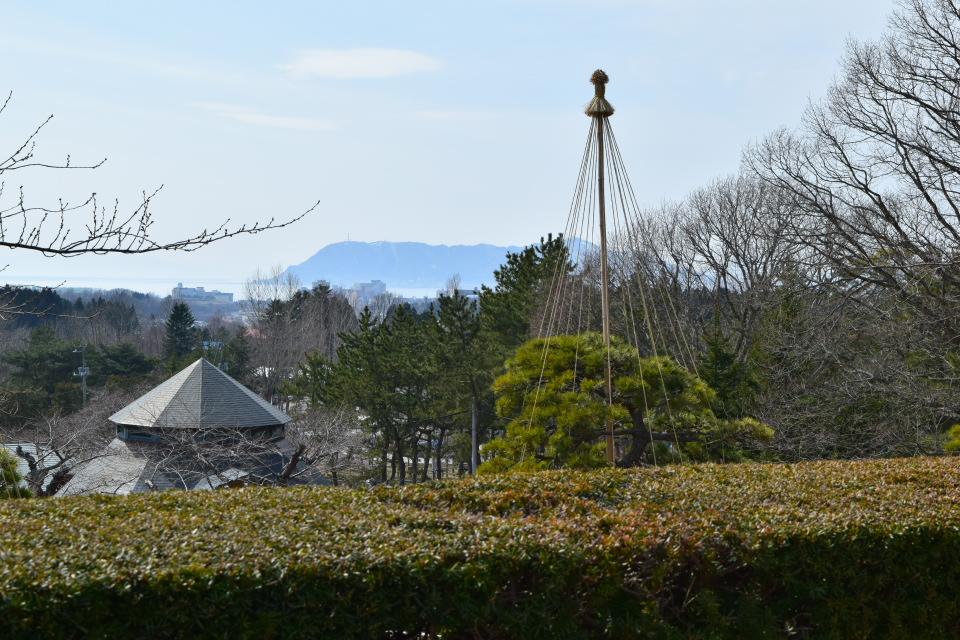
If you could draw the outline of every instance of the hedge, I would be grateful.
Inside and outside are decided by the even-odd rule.
[[[398,637],[487,638],[925,638],[960,636],[960,491],[960,461],[951,457],[852,462],[681,466],[630,471],[568,472],[491,476],[427,485],[360,490],[321,488],[250,488],[212,492],[181,492],[0,502],[0,638],[389,638]]]

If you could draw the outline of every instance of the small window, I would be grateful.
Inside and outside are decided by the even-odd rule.
[[[146,441],[155,441],[158,439],[156,434],[152,432],[128,427],[124,427],[122,437],[129,440]]]

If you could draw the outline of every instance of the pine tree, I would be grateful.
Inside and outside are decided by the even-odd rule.
[[[166,330],[164,345],[164,354],[166,359],[179,359],[191,353],[197,346],[197,333],[194,327],[195,319],[188,305],[182,301],[174,304],[170,314],[165,324]]]
[[[467,447],[457,447],[458,456],[464,454],[461,460],[468,465],[470,459],[472,406],[476,405],[479,410],[478,434],[483,440],[493,425],[489,417],[492,413],[493,404],[492,383],[503,362],[491,342],[490,335],[482,330],[482,318],[476,301],[463,296],[457,289],[450,295],[440,295],[436,306],[432,306],[425,323],[425,332],[432,355],[433,370],[431,392],[435,415],[452,417],[438,420],[434,426],[434,438],[437,443],[435,469],[441,468],[440,458],[447,443],[447,432],[452,429],[465,435],[455,440],[459,443],[466,443]]]
[[[504,437],[489,442],[484,450],[492,457],[481,466],[481,471],[535,470],[559,467],[589,468],[607,466],[603,438],[608,418],[614,423],[614,435],[629,438],[628,450],[617,464],[625,467],[685,459],[737,460],[743,454],[742,443],[769,439],[773,432],[752,418],[733,421],[719,419],[712,410],[716,395],[705,382],[667,357],[638,358],[636,347],[615,336],[609,349],[599,332],[531,340],[520,348],[507,364],[507,373],[494,382],[498,414],[512,419]],[[608,390],[604,379],[607,357],[611,360],[613,387]],[[655,443],[663,443],[670,459],[657,458]]]
[[[428,349],[424,348],[424,330],[415,312],[404,304],[396,308],[389,321],[377,323],[368,308],[362,312],[357,331],[341,335],[343,342],[337,353],[338,361],[329,373],[326,392],[330,401],[359,408],[366,414],[368,426],[381,459],[382,479],[386,480],[386,468],[390,465],[390,480],[397,479],[402,483],[408,480],[405,458],[416,459],[421,427],[425,418],[434,415],[429,392],[434,378]]]
[[[749,366],[737,360],[736,355],[729,343],[729,339],[722,334],[718,323],[711,332],[704,335],[706,349],[698,366],[699,376],[716,392],[716,414],[723,419],[737,419],[746,415],[746,407],[756,392],[757,381]]]
[[[251,347],[246,328],[240,327],[226,345],[225,350],[225,363],[228,367],[227,371],[232,377],[246,385],[250,385],[252,373],[252,362]]]
[[[480,301],[485,329],[500,346],[500,355],[504,358],[530,338],[530,323],[535,310],[547,293],[547,289],[557,276],[557,270],[566,275],[573,269],[569,261],[569,253],[561,233],[555,238],[550,235],[538,245],[533,245],[518,253],[507,253],[505,264],[493,273],[497,284],[493,289],[483,286],[480,296]]]
[[[41,326],[32,331],[25,347],[7,352],[1,359],[13,368],[9,371],[10,380],[19,388],[33,390],[46,396],[45,404],[49,406],[58,403],[65,409],[80,398],[78,385],[76,396],[71,398],[68,389],[60,389],[68,393],[58,396],[57,389],[59,385],[75,385],[73,374],[76,366],[80,364],[78,356],[73,354],[74,345],[64,340],[58,339],[55,332],[51,327]]]
[[[32,497],[29,490],[20,486],[22,479],[22,475],[18,472],[16,459],[7,449],[0,449],[0,499],[5,498],[19,498]]]

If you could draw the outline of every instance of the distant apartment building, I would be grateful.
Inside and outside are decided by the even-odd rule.
[[[208,302],[233,303],[233,294],[221,292],[218,290],[205,291],[204,287],[198,287],[192,288],[183,286],[183,283],[178,283],[177,287],[173,288],[172,295],[173,299],[183,300],[189,302]]]
[[[327,280],[321,279],[313,282],[313,287],[323,286],[327,288],[333,294],[345,295],[350,291],[344,289],[341,285],[333,284]]]
[[[377,296],[386,293],[386,284],[380,280],[373,280],[372,282],[364,283],[354,283],[353,290],[357,298],[357,302],[361,305],[366,305],[373,301]]]
[[[354,283],[353,287],[348,289],[338,285],[331,284],[330,281],[321,279],[313,282],[313,286],[324,286],[328,288],[333,295],[339,295],[344,297],[358,310],[372,303],[378,296],[387,292],[387,287],[386,283],[380,280],[373,280],[372,282],[358,283]]]

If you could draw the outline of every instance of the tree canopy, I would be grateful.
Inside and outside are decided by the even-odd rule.
[[[546,296],[552,284],[564,277],[574,268],[569,261],[569,253],[562,234],[555,237],[550,234],[538,244],[530,245],[519,252],[507,254],[505,263],[493,273],[496,283],[493,288],[483,287],[480,293],[480,306],[482,310],[485,329],[491,336],[504,358],[527,340],[531,334],[531,323],[536,309]]]
[[[6,449],[0,447],[0,498],[22,498],[31,496],[31,492],[27,489],[20,486],[23,479],[17,468],[17,459]]]
[[[713,410],[715,393],[707,384],[666,357],[641,357],[636,348],[620,338],[614,338],[608,353],[598,332],[530,340],[507,363],[507,373],[495,381],[498,414],[512,418],[504,437],[491,441],[484,451],[490,457],[480,470],[490,472],[508,469],[539,469],[561,467],[591,468],[607,465],[602,437],[608,418],[615,424],[615,435],[629,440],[617,463],[624,466],[661,462],[652,443],[663,443],[667,459],[739,459],[745,443],[770,437],[770,430],[752,419],[732,421],[718,419]],[[605,387],[605,363],[609,354],[613,371],[613,389]]]
[[[164,354],[167,359],[179,359],[191,353],[198,345],[198,337],[194,326],[195,320],[189,306],[184,302],[177,302],[173,306],[165,324]]]

